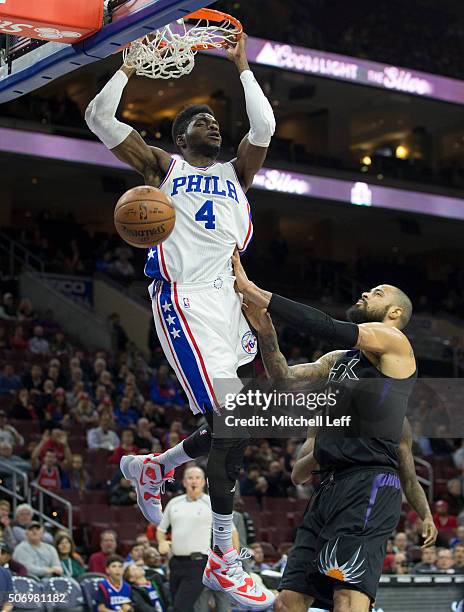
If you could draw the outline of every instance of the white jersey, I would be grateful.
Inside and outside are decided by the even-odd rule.
[[[231,257],[236,247],[243,253],[251,239],[253,231],[249,204],[239,181],[233,164],[217,162],[206,168],[195,167],[185,161],[173,158],[164,179],[159,188],[172,198],[176,213],[176,220],[173,232],[162,244],[149,249],[144,273],[152,279],[180,283],[200,283],[213,280],[219,275],[231,273]]]

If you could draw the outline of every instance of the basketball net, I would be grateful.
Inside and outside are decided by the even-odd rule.
[[[129,47],[123,50],[124,66],[136,69],[136,74],[154,79],[159,78],[163,79],[178,78],[191,72],[194,66],[195,56],[199,50],[203,50],[224,48],[235,44],[242,31],[242,27],[239,21],[227,14],[210,9],[201,9],[174,24],[167,25],[143,38],[132,42]],[[195,22],[192,26],[185,22]]]

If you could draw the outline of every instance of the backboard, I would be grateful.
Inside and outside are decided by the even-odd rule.
[[[213,0],[111,0],[106,2],[102,27],[97,33],[76,44],[67,44],[57,41],[45,41],[20,37],[12,35],[0,35],[2,41],[0,55],[0,103],[6,102],[35,90],[49,82],[80,67],[110,56],[126,44],[213,2]]]

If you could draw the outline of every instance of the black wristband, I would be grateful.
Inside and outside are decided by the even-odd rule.
[[[327,314],[310,306],[295,302],[273,293],[267,311],[272,315],[278,316],[291,325],[314,336],[322,338],[335,343],[342,349],[354,347],[358,341],[359,331],[358,325],[350,322],[341,321],[334,319]]]

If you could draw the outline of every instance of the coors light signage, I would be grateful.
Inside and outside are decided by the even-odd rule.
[[[256,63],[309,74],[352,82],[425,97],[439,99],[464,105],[464,81],[443,77],[401,67],[386,65],[379,63],[351,57],[255,38],[250,38],[248,44],[248,51],[249,59]]]

